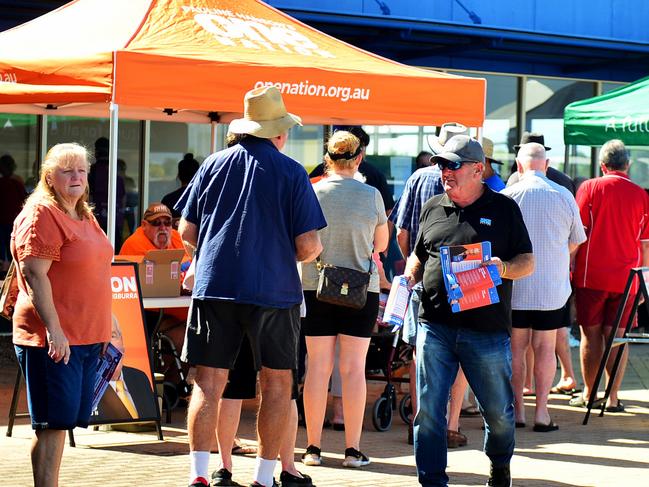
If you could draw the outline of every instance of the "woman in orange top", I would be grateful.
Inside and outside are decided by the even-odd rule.
[[[111,304],[110,269],[113,252],[110,243],[98,224],[88,204],[88,151],[78,144],[65,143],[54,146],[46,155],[38,185],[14,223],[11,245],[12,254],[19,268],[18,279],[19,292],[13,317],[13,339],[19,363],[26,378],[28,402],[35,437],[31,451],[34,483],[39,486],[57,486],[60,465],[65,439],[65,430],[78,426],[87,427],[90,416],[98,356],[111,337]]]

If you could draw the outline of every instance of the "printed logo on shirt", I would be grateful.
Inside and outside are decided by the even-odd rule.
[[[491,219],[486,218],[482,217],[484,218],[480,218],[480,224],[488,226],[491,226]]]

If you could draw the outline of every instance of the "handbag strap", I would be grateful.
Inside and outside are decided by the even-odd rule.
[[[316,257],[316,268],[319,272],[324,268],[328,266],[332,266],[330,264],[326,264],[322,261],[321,257],[322,253]],[[373,256],[374,252],[374,248],[373,248],[369,258],[369,270],[367,271],[371,276],[372,270]]]

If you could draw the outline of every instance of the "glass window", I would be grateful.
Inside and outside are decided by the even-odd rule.
[[[625,83],[607,82],[603,82],[602,85],[602,94],[604,94],[619,88],[627,84]]]
[[[556,168],[563,171],[564,167],[565,149],[563,135],[563,118],[565,106],[572,102],[589,98],[595,95],[595,83],[591,82],[541,78],[528,78],[526,85],[526,98],[525,102],[526,116],[526,130],[544,134],[546,146],[553,148],[548,153],[551,165]],[[576,146],[571,149],[569,175],[573,177],[577,175],[590,175],[591,159],[591,151],[589,146]]]
[[[408,126],[390,125],[388,126],[367,126],[363,127],[370,136],[370,143],[367,149],[367,160],[381,171],[386,179],[396,201],[401,195],[407,178],[414,172],[416,156],[423,150],[430,151],[426,137],[436,133],[436,127],[432,126],[421,127],[415,126]]]
[[[164,196],[180,187],[180,183],[177,179],[177,165],[186,153],[192,153],[195,159],[201,163],[210,153],[211,126],[207,124],[193,124],[173,122],[155,122],[151,123],[150,135],[149,180],[149,202],[160,201]]]
[[[38,176],[37,147],[38,142],[37,131],[37,116],[24,114],[0,114],[0,156],[5,155],[9,155],[14,159],[16,166],[15,165],[14,175],[22,180],[25,184],[28,191],[34,188]]]
[[[307,125],[303,126],[295,126],[291,129],[287,143],[282,152],[300,163],[306,168],[307,172],[311,172],[314,168],[322,162],[324,150],[323,148],[324,136],[324,127],[321,125]]]
[[[0,114],[0,182],[3,193],[0,204],[0,279],[3,279],[12,259],[10,251],[10,237],[14,220],[21,210],[26,190],[31,191],[35,186],[37,179],[37,117],[33,115],[13,114]],[[0,326],[2,332],[6,331],[6,320],[1,320],[4,324]]]
[[[118,184],[118,206],[116,250],[118,252],[122,241],[130,235],[136,228],[140,213],[139,202],[141,127],[140,121],[126,120],[120,120],[118,127],[118,173],[124,186]],[[47,135],[47,144],[49,148],[59,143],[75,142],[85,146],[97,157],[95,152],[96,142],[101,138],[109,138],[109,118],[97,118],[62,116],[48,116]],[[99,171],[95,169],[90,182],[95,181],[97,191],[90,190],[94,197],[94,202],[100,223],[104,228],[106,224],[106,211],[101,207],[107,203],[107,171]]]
[[[489,138],[494,144],[493,158],[504,163],[501,165],[493,164],[493,169],[506,181],[510,174],[515,158],[513,146],[517,144],[517,113],[518,91],[518,78],[514,76],[459,72],[450,73],[468,77],[475,77],[487,79],[486,117],[483,128],[483,137]]]

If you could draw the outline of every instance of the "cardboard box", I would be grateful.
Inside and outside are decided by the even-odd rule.
[[[180,267],[181,262],[185,254],[183,249],[174,249],[170,250],[152,250],[147,252],[144,256],[115,255],[115,261],[129,261],[138,263],[138,275],[142,292],[142,297],[176,297],[180,295],[181,284],[180,279],[181,272]]]

